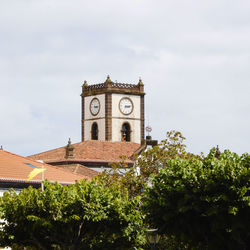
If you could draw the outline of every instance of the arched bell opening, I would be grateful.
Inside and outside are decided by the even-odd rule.
[[[122,141],[129,141],[127,142],[131,141],[131,129],[129,123],[127,123],[127,122],[122,125],[121,135]]]
[[[98,126],[96,122],[95,121],[92,125],[91,132],[91,139],[94,140],[98,140]]]

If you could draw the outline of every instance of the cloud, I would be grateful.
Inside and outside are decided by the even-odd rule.
[[[59,0],[50,1],[26,0],[1,1],[0,8],[0,112],[1,116],[0,129],[0,142],[7,150],[26,155],[65,145],[70,135],[73,142],[80,141],[80,99],[81,85],[85,79],[91,84],[103,82],[109,73],[114,81],[137,83],[140,75],[145,83],[146,97],[146,116],[153,129],[152,136],[159,139],[164,139],[166,131],[170,129],[181,130],[187,138],[188,150],[195,152],[205,151],[218,144],[223,148],[229,148],[239,153],[249,151],[250,145],[248,141],[250,120],[249,112],[250,102],[249,72],[250,62],[250,2],[243,0],[237,3],[232,0],[212,1],[184,0],[173,1],[133,0],[124,1],[116,0],[85,0]]]

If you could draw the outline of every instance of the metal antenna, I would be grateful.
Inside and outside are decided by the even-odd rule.
[[[146,131],[148,134],[148,136],[150,136],[150,132],[152,132],[152,126],[151,128],[150,124],[148,116],[147,119],[148,123],[147,121],[148,125],[146,127]]]

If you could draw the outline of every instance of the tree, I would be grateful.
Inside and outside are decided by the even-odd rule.
[[[151,175],[153,174],[157,175],[162,167],[166,167],[169,159],[172,159],[178,156],[179,157],[184,159],[188,159],[192,157],[196,157],[200,159],[200,156],[194,156],[193,154],[186,152],[186,146],[184,142],[186,138],[178,131],[172,130],[166,133],[166,139],[164,140],[158,145],[148,149],[140,154],[141,155],[135,157],[135,163],[133,168],[129,168],[125,163],[125,158],[121,157],[121,162],[113,164],[111,170],[103,173],[99,178],[103,180],[107,185],[114,183],[119,183],[122,187],[127,189],[130,197],[139,196],[137,195],[144,196],[144,191],[151,180]],[[182,243],[176,241],[174,237],[170,238],[170,237],[161,236],[161,240],[159,245],[160,249],[184,249]],[[152,226],[148,223],[146,223],[147,228]],[[126,170],[124,174],[124,169]]]
[[[118,184],[114,184],[106,187],[104,183],[97,180],[90,182],[84,180],[73,185],[64,186],[57,183],[53,184],[46,182],[44,191],[30,187],[21,191],[20,194],[16,194],[13,190],[4,194],[0,201],[1,217],[5,220],[0,227],[0,246],[14,246],[23,248],[40,249],[139,249],[144,242],[143,227],[143,216],[137,208],[140,200],[138,196],[128,200],[127,191],[120,188]]]
[[[103,173],[99,178],[103,179],[107,184],[119,182],[121,186],[128,189],[129,193],[131,197],[139,195],[143,195],[143,192],[150,181],[150,176],[153,174],[158,174],[160,169],[168,164],[168,160],[177,157],[184,158],[188,159],[195,156],[192,154],[185,151],[186,146],[184,143],[185,137],[178,131],[172,130],[166,133],[167,136],[165,140],[162,140],[160,144],[141,153],[139,156],[135,156],[135,163],[133,168],[128,168],[128,166],[124,163],[126,159],[122,157],[121,162],[112,164],[112,170]],[[120,171],[126,169],[125,173]]]
[[[207,157],[176,157],[167,159],[165,167],[153,179],[153,186],[147,189],[146,193],[143,199],[144,209],[147,215],[147,222],[159,229],[159,232],[184,243],[187,248],[200,249],[249,249],[250,241],[250,154],[244,154],[241,156],[226,150],[218,156],[214,147],[210,152]]]

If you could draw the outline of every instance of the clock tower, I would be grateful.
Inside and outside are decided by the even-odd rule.
[[[110,141],[114,142],[119,141],[128,141],[142,144],[144,140],[144,86],[140,78],[138,84],[129,84],[114,82],[112,82],[109,76],[108,76],[105,82],[100,84],[88,85],[85,80],[82,86],[82,141],[93,140]]]

